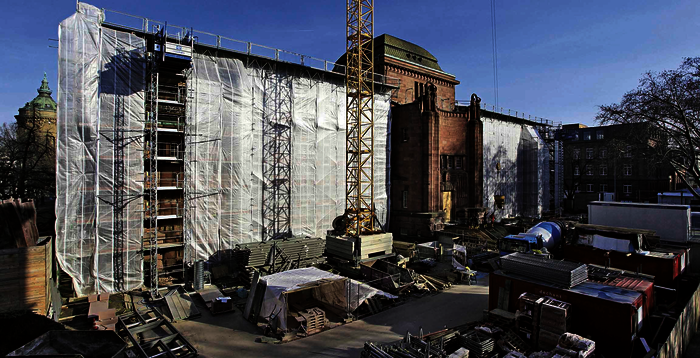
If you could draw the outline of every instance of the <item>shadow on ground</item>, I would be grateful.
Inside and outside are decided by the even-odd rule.
[[[421,329],[426,333],[480,319],[488,304],[488,276],[480,275],[479,284],[471,286],[465,285],[456,285],[442,293],[430,295],[413,300],[360,320],[308,337],[283,344],[265,344],[254,342],[261,334],[254,325],[243,319],[239,310],[234,313],[212,316],[206,309],[202,310],[202,317],[192,320],[176,322],[175,326],[198,350],[201,357],[217,357],[234,355],[244,357],[358,357],[366,341],[389,343],[399,340],[409,331],[416,334]]]

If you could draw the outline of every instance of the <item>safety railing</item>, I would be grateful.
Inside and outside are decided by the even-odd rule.
[[[143,17],[103,8],[104,16],[102,23],[146,33],[154,33],[156,27],[160,28],[167,26],[167,36],[178,41],[188,37],[194,38],[197,44],[244,54],[300,65],[322,71],[339,73],[344,75],[346,66],[341,64],[311,56],[258,44],[252,42],[239,40],[203,31],[171,24]],[[375,83],[391,86],[398,86],[401,80],[375,72],[374,77]]]

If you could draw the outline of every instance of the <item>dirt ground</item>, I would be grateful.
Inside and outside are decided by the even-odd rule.
[[[420,327],[426,333],[480,319],[488,304],[488,275],[479,273],[477,285],[460,284],[442,292],[413,300],[358,321],[284,344],[274,344],[256,343],[255,339],[262,336],[255,326],[242,318],[240,311],[214,316],[203,308],[201,317],[191,320],[176,322],[175,326],[198,350],[201,357],[224,357],[228,356],[249,357],[358,357],[365,341],[388,343],[399,340],[409,331],[414,334],[418,334]]]

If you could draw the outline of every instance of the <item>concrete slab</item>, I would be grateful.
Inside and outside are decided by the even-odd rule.
[[[488,276],[481,273],[477,285],[455,285],[450,289],[440,293],[414,300],[358,321],[301,339],[283,344],[271,344],[255,343],[255,339],[262,335],[255,326],[243,319],[240,312],[213,316],[206,311],[200,319],[176,322],[175,326],[198,350],[201,357],[220,357],[224,356],[259,357],[358,357],[365,341],[388,343],[401,339],[407,331],[417,334],[421,327],[426,333],[480,319],[483,311],[488,305]]]

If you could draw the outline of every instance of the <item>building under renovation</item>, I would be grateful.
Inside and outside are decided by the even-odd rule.
[[[392,93],[391,183],[391,228],[393,233],[402,237],[429,237],[439,221],[466,222],[470,213],[493,213],[496,219],[519,216],[536,217],[560,207],[561,146],[553,134],[560,125],[541,119],[535,120],[485,107],[475,94],[467,105],[455,100],[455,87],[459,81],[441,68],[436,57],[418,45],[387,35],[375,38],[375,61],[382,74],[400,79],[400,87]]]
[[[332,227],[332,221],[345,211],[345,75],[330,71],[333,63],[142,18],[128,17],[79,3],[77,12],[59,25],[59,71],[57,147],[57,256],[63,270],[72,277],[77,295],[128,290],[142,285],[145,275],[156,285],[155,275],[179,274],[195,260],[207,260],[238,244],[295,236],[323,237]],[[387,222],[387,166],[390,90],[381,76],[377,76],[374,115],[374,201],[378,218],[381,224]]]

